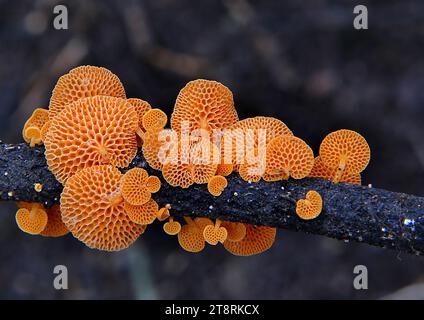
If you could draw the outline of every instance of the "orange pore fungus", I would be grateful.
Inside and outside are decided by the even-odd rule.
[[[206,226],[210,226],[208,225],[214,226],[214,224],[212,220],[208,218],[202,217],[196,217],[194,220],[195,223],[200,230],[201,230],[202,234]]]
[[[243,240],[246,235],[246,228],[245,224],[239,222],[235,222],[223,221],[221,225],[227,230],[227,239],[228,241],[237,242]]]
[[[109,164],[119,167],[127,167],[135,156],[137,151],[136,137],[135,133],[138,121],[137,114],[133,106],[124,99],[102,96],[97,96],[79,100],[66,107],[55,117],[51,120],[49,133],[45,142],[46,149],[45,153],[49,168],[60,182],[64,183],[68,178],[83,168],[104,164]]]
[[[367,166],[370,160],[370,148],[365,138],[355,131],[343,129],[330,133],[325,137],[320,146],[319,154],[326,167],[337,171],[333,182],[339,182],[344,172],[351,174],[357,174],[363,171]]]
[[[143,139],[143,155],[149,166],[156,170],[162,170],[163,163],[165,159],[169,156],[169,153],[173,150],[174,146],[174,142],[171,136],[172,133],[170,129],[161,130],[145,131]],[[167,134],[170,133],[170,135]],[[163,136],[160,135],[163,134]]]
[[[205,240],[203,236],[203,232],[195,222],[191,218],[185,217],[187,224],[182,226],[180,231],[178,234],[178,241],[181,247],[186,251],[195,253],[203,250],[205,246]]]
[[[68,229],[63,222],[61,216],[60,206],[58,205],[54,205],[50,208],[45,209],[46,212],[48,217],[47,224],[43,231],[39,234],[46,237],[58,237],[63,236],[69,233]]]
[[[178,221],[174,221],[172,217],[171,217],[168,222],[167,222],[163,225],[163,229],[167,235],[177,235],[181,230],[181,225]]]
[[[276,232],[276,228],[274,228],[263,226],[257,226],[246,224],[246,235],[242,240],[238,241],[231,241],[228,239],[224,242],[224,246],[226,250],[235,255],[240,256],[249,256],[253,255],[258,254],[267,250],[271,247],[275,240]]]
[[[33,147],[42,143],[43,139],[42,138],[42,129],[44,125],[48,122],[49,118],[49,112],[47,109],[37,108],[33,112],[30,118],[26,122],[22,132],[24,140],[28,143]]]
[[[234,165],[232,164],[226,164],[220,163],[222,164],[218,164],[217,171],[216,170],[216,175],[227,176],[228,176],[232,173],[234,169]]]
[[[323,204],[322,198],[318,192],[314,190],[309,190],[306,195],[306,199],[301,199],[297,201],[296,208],[296,212],[298,216],[302,219],[306,220],[310,220],[315,218],[321,213]]]
[[[170,217],[170,213],[168,208],[164,207],[162,208],[160,208],[156,214],[156,216],[159,221],[163,221],[169,218]]]
[[[289,176],[295,179],[301,179],[307,177],[311,171],[314,163],[314,157],[312,149],[301,139],[293,136],[289,136],[285,135],[274,138],[267,147],[266,168],[266,173],[271,176],[276,175],[280,175],[282,179],[287,179]]]
[[[200,184],[207,183],[215,174],[217,167],[217,163],[213,160],[213,155],[219,152],[216,146],[207,139],[201,139],[200,141],[185,144],[188,147],[182,147],[185,143],[180,139],[178,149],[178,159],[165,163],[162,168],[162,174],[166,181],[172,186],[179,186],[183,188],[187,188],[194,183]]]
[[[122,176],[121,181],[121,191],[125,201],[132,205],[138,206],[142,205],[151,199],[151,193],[147,187],[147,182],[149,177],[147,171],[141,168],[133,168],[128,171]]]
[[[331,169],[326,166],[325,165],[320,156],[317,156],[314,161],[314,165],[308,177],[324,178],[322,179],[332,180],[336,178],[337,169]],[[339,182],[348,183],[357,185],[361,185],[361,177],[360,173],[350,174],[345,171],[341,176]]]
[[[141,205],[133,205],[125,201],[124,204],[124,209],[131,221],[138,224],[143,225],[147,225],[153,223],[157,217],[157,213],[159,209],[158,204],[152,199]]]
[[[166,114],[161,110],[156,108],[148,111],[143,115],[142,122],[143,128],[147,131],[159,131],[163,129],[166,125],[168,120]]]
[[[224,243],[224,242],[227,238],[228,234],[226,229],[225,228],[221,226],[221,222],[220,220],[216,220],[216,222],[214,226],[213,225],[209,225],[204,228],[203,232],[203,236],[206,242],[207,242],[212,245],[217,245],[218,243],[219,242]]]
[[[158,192],[159,191],[161,187],[161,183],[160,179],[156,176],[149,176],[147,179],[146,183],[146,187],[149,192],[154,193]]]
[[[48,216],[44,208],[40,204],[22,203],[17,205],[21,208],[17,212],[15,216],[16,221],[19,228],[24,232],[34,235],[40,234],[45,228],[47,224],[48,220]]]
[[[81,66],[71,70],[69,73],[60,77],[52,93],[49,106],[50,113],[49,114],[51,120],[67,105],[80,99],[95,96],[109,96],[126,99],[125,89],[117,76],[107,69],[102,67],[88,66]]]
[[[144,114],[150,110],[151,110],[151,106],[148,102],[138,98],[130,98],[126,100],[135,108],[138,116],[138,128],[136,129],[137,137],[137,143],[139,147],[141,147],[143,143],[143,141],[145,129],[143,126],[142,121]]]
[[[133,222],[125,211],[124,204],[120,189],[120,180],[122,175],[118,169],[108,165],[99,165],[83,169],[78,172],[67,180],[61,196],[61,204],[60,209],[62,213],[62,219],[66,226],[75,237],[84,243],[89,247],[109,251],[117,251],[126,248],[134,242],[145,230],[146,226]]]
[[[208,191],[214,196],[219,196],[227,186],[228,184],[227,179],[223,176],[217,175],[213,177],[208,181]]]
[[[226,128],[238,121],[238,116],[234,104],[232,92],[225,86],[219,82],[207,80],[199,79],[190,82],[181,90],[177,98],[171,120],[171,128],[177,132],[181,132],[186,123],[189,133],[196,129],[204,129],[210,131],[217,129]]]

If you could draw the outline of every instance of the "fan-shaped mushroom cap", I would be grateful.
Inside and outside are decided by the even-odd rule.
[[[221,83],[214,81],[199,79],[190,82],[181,90],[177,98],[171,120],[171,128],[177,132],[181,132],[181,127],[184,121],[187,121],[189,133],[196,129],[204,129],[210,131],[214,129],[226,128],[230,126],[238,120],[238,116],[234,106],[233,96],[231,91]]]
[[[228,234],[226,229],[225,228],[221,226],[221,222],[220,220],[216,220],[216,222],[214,226],[212,225],[208,225],[204,228],[203,232],[203,236],[206,242],[207,242],[212,245],[217,245],[218,243],[219,242],[224,243],[224,242],[227,238]]]
[[[163,221],[169,218],[170,216],[169,209],[165,207],[164,207],[160,209],[159,210],[156,214],[156,216],[159,221]]]
[[[246,235],[246,228],[245,224],[237,222],[222,221],[222,227],[224,227],[227,231],[227,239],[228,241],[237,242],[243,240]]]
[[[225,177],[218,175],[216,175],[209,180],[208,185],[208,191],[214,196],[219,196],[227,186],[228,184],[227,180]]]
[[[212,220],[208,218],[202,217],[196,217],[194,220],[194,221],[203,234],[203,232],[206,226],[210,226],[208,225],[214,226],[214,224]]]
[[[305,220],[309,220],[315,218],[321,213],[323,204],[322,199],[319,193],[314,190],[309,190],[306,195],[306,199],[301,199],[297,201],[296,208],[296,212],[299,217]]]
[[[151,193],[147,187],[148,175],[147,171],[141,168],[133,168],[128,171],[122,176],[120,185],[122,194],[126,202],[134,206],[139,206],[144,204],[148,202],[151,198]]]
[[[34,235],[40,234],[45,228],[47,224],[48,218],[46,211],[43,209],[38,207],[34,207],[29,210],[25,208],[20,208],[17,212],[15,216],[18,227],[24,232]]]
[[[109,164],[119,167],[127,167],[137,153],[137,147],[135,131],[137,127],[137,114],[133,106],[125,100],[113,97],[98,96],[79,100],[66,107],[51,121],[49,133],[45,142],[47,163],[50,169],[62,184],[72,175],[84,168],[102,164]]]
[[[167,115],[161,110],[156,108],[150,110],[145,113],[142,119],[143,128],[147,131],[159,131],[163,129],[166,126],[167,122]]]
[[[293,136],[289,136],[280,136],[273,139],[267,147],[267,154],[266,173],[270,175],[281,175],[290,176],[295,179],[301,179],[307,177],[310,173],[314,163],[314,157],[312,149],[301,139]]]
[[[50,112],[49,115],[51,120],[67,105],[80,99],[95,96],[109,96],[126,99],[125,89],[117,76],[107,69],[102,67],[88,66],[81,66],[71,70],[69,73],[60,77],[52,93],[49,108]]]
[[[146,226],[134,223],[129,217],[124,208],[124,202],[120,190],[120,180],[122,175],[118,169],[108,165],[100,165],[83,169],[68,179],[61,196],[61,205],[62,219],[66,226],[75,237],[86,244],[89,247],[109,251],[117,251],[126,248],[134,242],[145,230]]]
[[[178,234],[178,241],[181,247],[185,250],[189,252],[195,252],[193,253],[199,252],[203,250],[205,246],[205,240],[203,236],[203,232],[201,230],[191,218],[185,218],[187,224],[183,226]]]
[[[49,119],[49,112],[47,109],[37,108],[33,112],[30,118],[26,122],[22,132],[24,140],[32,146],[32,147],[43,142],[42,141],[41,129]]]
[[[158,204],[152,199],[141,205],[132,205],[126,201],[124,204],[124,209],[131,221],[138,224],[143,225],[147,225],[153,223],[157,217],[157,213],[159,209]]]
[[[181,230],[181,225],[178,221],[174,221],[171,217],[170,220],[166,223],[163,225],[163,229],[167,235],[177,235]]]
[[[155,193],[159,191],[161,187],[161,183],[160,179],[156,176],[149,176],[146,182],[146,186],[148,191],[152,193]]]
[[[138,127],[136,131],[137,135],[137,144],[140,148],[143,144],[143,141],[145,129],[143,126],[142,121],[144,114],[150,110],[151,110],[151,106],[148,102],[138,98],[130,98],[126,100],[132,105],[133,105],[137,113],[138,117]]]
[[[343,129],[328,134],[321,143],[319,154],[326,167],[335,170],[339,169],[340,173],[346,172],[353,174],[362,172],[368,165],[370,158],[370,148],[365,138],[355,131]]]
[[[331,169],[326,167],[320,156],[317,156],[314,161],[314,165],[308,177],[314,177],[321,178],[329,180],[333,180],[336,177],[337,169]],[[352,174],[347,173],[349,172],[344,171],[340,178],[339,182],[348,183],[357,185],[361,185],[361,177],[360,173]]]
[[[166,181],[172,186],[179,186],[183,188],[187,188],[194,183],[200,184],[207,183],[215,174],[218,165],[214,162],[213,155],[219,152],[216,146],[206,139],[199,140],[201,141],[189,143],[187,148],[181,148],[182,142],[180,139],[178,150],[180,150],[177,161],[170,161],[164,164],[162,168],[162,174]],[[209,154],[202,152],[207,152],[209,149]]]
[[[258,254],[267,250],[271,247],[275,240],[276,232],[276,228],[267,227],[263,226],[257,226],[246,224],[246,236],[240,241],[235,242],[227,240],[224,243],[224,247],[230,252],[235,255],[240,256],[248,256]]]
[[[232,164],[224,164],[220,163],[222,164],[218,164],[217,171],[216,170],[216,175],[227,176],[228,176],[232,173],[234,169],[234,165]]]
[[[63,236],[69,233],[69,231],[63,222],[61,217],[60,206],[58,205],[54,205],[50,208],[45,209],[46,212],[48,217],[47,224],[43,231],[39,234],[46,237],[58,237]]]

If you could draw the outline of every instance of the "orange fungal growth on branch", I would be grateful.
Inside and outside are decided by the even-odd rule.
[[[29,143],[32,148],[37,145],[42,144],[43,140],[42,139],[42,129],[44,125],[48,122],[49,118],[49,111],[46,109],[38,108],[34,110],[31,116],[26,122],[22,132],[24,140]]]
[[[330,133],[325,137],[320,146],[319,154],[326,167],[336,171],[336,174],[333,180],[336,183],[340,181],[343,173],[354,174],[361,173],[367,166],[370,160],[370,148],[365,138],[355,131],[343,129]]]
[[[206,242],[207,242],[212,245],[217,245],[219,241],[221,243],[222,243],[226,240],[228,235],[227,230],[223,227],[221,225],[221,221],[217,219],[215,225],[209,225],[204,228],[203,232],[203,236]]]
[[[275,240],[276,232],[276,228],[274,228],[263,226],[257,226],[246,224],[246,235],[242,240],[238,241],[233,241],[225,240],[224,245],[225,249],[231,253],[238,256],[249,256],[261,253],[267,250],[271,247]]]
[[[235,222],[223,221],[221,225],[227,230],[227,239],[228,241],[237,242],[243,240],[246,235],[246,228],[245,224],[239,222]]]
[[[155,193],[159,191],[161,187],[161,183],[160,179],[156,176],[149,176],[147,179],[146,183],[146,187],[149,192],[151,193]]]
[[[50,208],[45,209],[46,212],[48,217],[47,224],[46,226],[40,234],[41,235],[47,237],[60,237],[65,235],[69,233],[68,229],[63,222],[61,217],[60,206],[58,205],[54,205]]]
[[[151,199],[151,193],[147,187],[147,182],[149,177],[147,171],[141,168],[133,168],[128,171],[122,176],[121,181],[121,191],[125,201],[132,205],[139,206],[144,204]]]
[[[124,209],[131,221],[138,224],[143,225],[147,225],[153,223],[157,217],[157,213],[159,209],[158,205],[155,200],[151,199],[145,203],[141,205],[133,205],[127,202],[124,202]]]
[[[217,175],[213,177],[208,181],[208,191],[214,196],[220,196],[223,191],[227,186],[228,184],[227,179],[223,176]]]
[[[138,98],[130,98],[126,100],[135,108],[138,116],[138,126],[136,131],[137,135],[138,146],[142,146],[142,140],[144,136],[145,129],[142,122],[143,117],[151,108],[150,104],[148,102]]]
[[[21,205],[15,216],[16,221],[18,226],[22,231],[32,235],[37,235],[41,233],[45,228],[48,221],[48,217],[46,212],[43,207],[39,204],[34,204],[26,203]]]
[[[317,156],[314,161],[314,165],[308,177],[324,178],[322,179],[332,180],[336,178],[337,169],[331,169],[326,166],[325,165],[320,156]],[[360,173],[349,174],[346,170],[341,176],[339,182],[353,184],[357,185],[361,185],[361,177]]]
[[[269,176],[277,175],[287,179],[289,176],[295,179],[302,179],[308,176],[312,169],[314,162],[314,157],[312,149],[301,139],[293,136],[289,136],[280,136],[273,139],[267,147],[266,172]]]
[[[49,168],[60,182],[63,183],[79,170],[96,165],[108,164],[120,167],[127,167],[135,156],[137,151],[136,134],[138,119],[134,107],[124,99],[102,96],[97,96],[79,100],[66,107],[55,117],[51,120],[49,133],[45,142],[46,149],[45,154]]]
[[[191,218],[185,217],[187,224],[182,226],[180,231],[178,234],[178,241],[181,247],[186,251],[195,253],[199,252],[203,250],[205,246],[205,241],[202,230],[199,227]]]
[[[181,90],[176,100],[173,113],[171,119],[171,128],[180,133],[185,121],[187,123],[189,132],[191,132],[196,129],[203,129],[209,131],[216,129],[226,128],[238,121],[238,116],[234,106],[233,95],[229,89],[221,83],[214,81],[199,79],[190,82]]]
[[[168,120],[166,114],[161,110],[156,108],[148,111],[144,114],[142,120],[143,128],[147,131],[159,131],[163,129],[166,125]]]
[[[156,214],[157,219],[160,221],[164,221],[170,217],[170,213],[168,208],[164,207],[162,208],[160,208]]]
[[[67,180],[61,196],[61,204],[60,209],[62,213],[62,219],[66,226],[75,237],[91,248],[109,251],[116,251],[124,249],[131,245],[145,230],[146,226],[135,223],[129,217],[124,208],[124,201],[120,189],[120,180],[122,175],[118,169],[108,165],[99,165],[83,169],[78,172]]]
[[[181,225],[178,221],[174,221],[172,217],[171,217],[168,222],[167,222],[163,225],[163,229],[167,235],[177,235],[181,230]]]
[[[108,96],[126,99],[125,89],[117,76],[107,69],[102,67],[88,66],[81,66],[71,70],[69,73],[60,77],[52,93],[49,106],[50,113],[49,114],[51,120],[66,106],[80,99],[95,96]]]
[[[301,199],[297,201],[296,208],[296,212],[298,216],[302,219],[306,220],[310,220],[316,218],[321,213],[323,204],[322,198],[319,193],[314,190],[309,190],[306,195],[306,199]]]

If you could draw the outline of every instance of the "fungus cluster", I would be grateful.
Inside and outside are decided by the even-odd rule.
[[[126,170],[140,147],[149,166],[158,171],[169,186],[184,189],[196,184],[204,185],[213,197],[220,197],[228,186],[227,176],[235,172],[243,180],[252,183],[262,180],[267,182],[310,177],[318,177],[338,182],[361,183],[361,173],[368,164],[370,156],[369,146],[361,135],[351,130],[341,130],[331,133],[322,141],[317,158],[305,141],[294,135],[284,122],[274,118],[261,116],[239,120],[231,90],[219,82],[201,79],[190,82],[178,93],[168,129],[168,116],[160,108],[153,108],[147,101],[137,98],[127,99],[124,88],[118,77],[105,68],[82,66],[74,69],[60,78],[53,91],[48,110],[37,109],[25,125],[23,135],[26,142],[33,146],[44,143],[47,162],[50,170],[64,186],[59,205],[47,208],[37,204],[21,204],[16,216],[17,225],[25,232],[50,236],[64,235],[68,232],[91,248],[110,251],[116,251],[129,247],[155,220],[162,221],[165,234],[176,236],[181,247],[188,252],[201,252],[207,244],[214,246],[220,244],[233,255],[244,256],[258,254],[270,248],[275,241],[276,228],[227,221],[185,217],[179,221],[175,216],[171,216],[172,203],[158,204],[153,195],[161,190],[161,179],[140,168]],[[323,201],[319,193],[312,190],[296,203],[296,213],[302,219],[309,220],[317,217],[323,209]]]

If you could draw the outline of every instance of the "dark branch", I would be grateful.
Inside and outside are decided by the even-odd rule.
[[[188,189],[174,188],[164,182],[160,191],[154,197],[162,207],[168,203],[172,206],[172,214],[178,216],[186,215],[199,216],[270,226],[320,235],[347,241],[357,241],[380,247],[386,247],[418,255],[424,253],[424,198],[406,194],[392,192],[379,189],[343,184],[336,184],[320,179],[310,179],[252,183],[245,182],[234,174],[228,178],[228,186],[220,197],[216,198],[209,194],[205,185],[197,185]],[[0,196],[2,200],[40,202],[50,205],[59,201],[62,187],[47,168],[43,147],[29,148],[26,144],[10,145],[1,143],[0,148]],[[324,212],[314,221],[301,221],[294,213],[296,200],[304,197],[307,191],[312,189],[318,191],[324,199]],[[131,165],[145,168],[152,173],[161,177],[161,174],[149,168],[140,152]],[[41,183],[44,189],[38,194],[34,188],[34,183]]]

